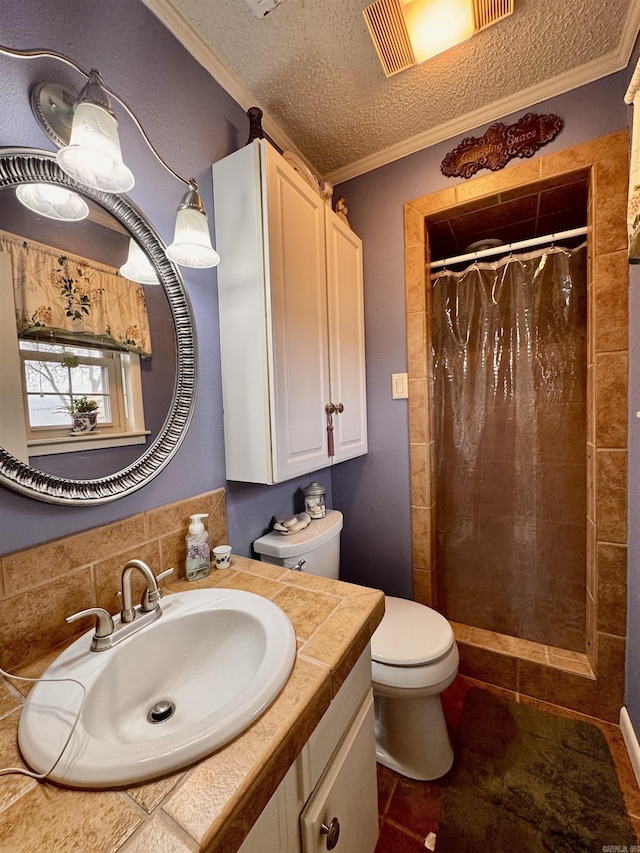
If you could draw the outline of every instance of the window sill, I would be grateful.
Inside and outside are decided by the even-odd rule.
[[[74,452],[80,450],[92,450],[141,444],[145,443],[150,431],[123,433],[95,433],[79,434],[75,436],[62,439],[58,438],[34,439],[27,442],[30,456],[41,456]]]

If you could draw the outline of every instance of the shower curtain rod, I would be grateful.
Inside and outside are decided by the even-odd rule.
[[[549,243],[553,243],[557,241],[587,234],[588,229],[586,226],[577,228],[542,236],[489,248],[475,252],[460,255],[447,258],[430,263],[431,270],[440,269],[451,264],[463,262],[469,260],[475,260],[489,256]]]

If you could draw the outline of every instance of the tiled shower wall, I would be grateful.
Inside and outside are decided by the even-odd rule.
[[[208,512],[207,526],[211,548],[226,541],[227,532],[225,490],[220,489],[126,518],[116,522],[8,555],[0,557],[0,666],[9,671],[46,653],[54,646],[90,629],[91,619],[67,624],[64,617],[86,608],[100,606],[114,614],[121,610],[115,593],[120,590],[122,569],[128,560],[135,558],[146,561],[155,575],[174,566],[174,577],[183,577],[185,572],[185,537],[188,531],[189,515]],[[144,587],[138,573],[134,573],[134,601],[139,599]]]
[[[558,152],[536,158],[408,202],[405,206],[405,269],[409,387],[414,599],[428,605],[435,602],[433,520],[435,509],[435,491],[432,477],[434,445],[431,426],[430,373],[430,283],[426,272],[429,250],[425,217],[464,205],[470,210],[513,197],[522,187],[588,170],[589,178],[589,203],[587,448],[587,567],[586,602],[587,622],[586,655],[454,623],[461,654],[461,672],[481,680],[605,719],[616,720],[623,701],[626,610],[626,487],[627,469],[628,265],[626,253],[626,199],[628,179],[628,134],[625,130]]]

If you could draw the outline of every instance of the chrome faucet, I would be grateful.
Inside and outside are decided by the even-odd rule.
[[[65,618],[68,623],[87,616],[96,616],[96,628],[91,644],[91,651],[103,651],[111,648],[124,639],[160,617],[163,613],[159,604],[162,593],[157,582],[173,572],[171,568],[155,576],[147,564],[135,558],[127,562],[122,573],[122,590],[118,594],[123,602],[119,621],[115,623],[108,611],[98,607],[81,611]],[[146,586],[138,609],[132,605],[131,575],[134,569],[139,570],[145,578]]]
[[[121,586],[122,609],[120,614],[122,623],[131,623],[136,617],[136,611],[132,604],[131,575],[135,568],[143,574],[147,586],[140,605],[140,613],[154,612],[159,606],[159,601],[161,597],[161,592],[158,586],[156,578],[147,564],[140,560],[132,559],[125,566],[122,573]]]

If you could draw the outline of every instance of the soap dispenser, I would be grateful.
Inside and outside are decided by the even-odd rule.
[[[195,514],[190,517],[191,522],[186,540],[186,576],[188,580],[198,580],[208,575],[210,571],[210,558],[209,535],[200,519],[208,517],[208,514]]]

